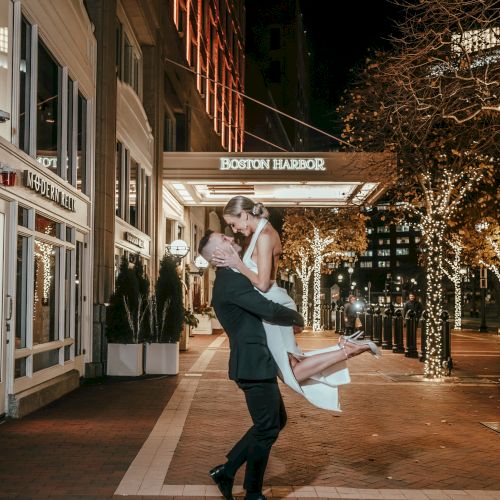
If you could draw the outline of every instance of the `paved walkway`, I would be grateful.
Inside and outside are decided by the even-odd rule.
[[[282,390],[289,417],[288,423],[273,449],[266,476],[266,495],[274,497],[344,498],[359,499],[500,499],[500,434],[483,424],[500,421],[500,337],[464,331],[453,335],[453,348],[455,367],[454,376],[444,383],[422,382],[422,363],[386,352],[380,361],[366,354],[350,361],[353,383],[342,390],[343,412],[340,416],[314,408],[286,388]],[[224,461],[224,454],[250,424],[242,394],[227,377],[228,344],[225,335],[192,337],[189,351],[181,354],[181,373],[176,377],[143,378],[130,381],[109,380],[101,384],[88,384],[59,401],[20,421],[8,421],[0,426],[0,498],[126,498],[188,498],[217,497],[218,492],[206,474],[211,467]],[[298,340],[304,349],[323,347],[334,341],[332,333],[322,336],[302,335]],[[242,477],[239,473],[235,484],[242,485]],[[241,486],[236,486],[235,493],[242,493]]]

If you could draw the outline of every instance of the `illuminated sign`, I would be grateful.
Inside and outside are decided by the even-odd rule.
[[[130,243],[140,248],[144,248],[145,246],[144,241],[130,232],[125,232],[125,239]]]
[[[75,212],[76,200],[70,195],[57,186],[53,185],[49,181],[30,171],[26,170],[24,172],[24,177],[25,187],[26,187],[47,198],[68,210]]]
[[[290,171],[326,171],[325,158],[281,158],[277,157],[269,158],[234,158],[222,157],[220,159],[219,170],[268,170],[277,171],[281,170]]]

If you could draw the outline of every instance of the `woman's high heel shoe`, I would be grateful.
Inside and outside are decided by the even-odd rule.
[[[378,347],[373,341],[369,340],[358,340],[358,337],[362,336],[365,333],[362,331],[358,331],[353,334],[349,336],[341,336],[339,343],[340,347],[344,348],[345,343],[348,342],[357,345],[366,345],[370,348],[370,353],[378,359],[382,354]]]
[[[352,343],[356,345],[366,345],[370,348],[370,353],[376,357],[377,358],[379,358],[382,354],[380,350],[376,344],[373,341],[369,340],[359,340],[347,338],[346,341]]]

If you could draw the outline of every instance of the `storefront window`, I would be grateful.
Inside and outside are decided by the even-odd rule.
[[[59,249],[52,244],[36,239],[34,247],[35,260],[34,265],[33,328],[33,344],[35,345],[57,340],[56,322],[57,306],[56,299],[57,277],[56,271],[58,266]]]
[[[78,117],[77,140],[77,171],[76,188],[85,193],[87,192],[87,135],[87,101],[79,92],[78,97]]]
[[[41,370],[59,364],[59,349],[53,350],[40,353],[33,355],[33,371],[34,373]]]
[[[123,218],[122,209],[122,202],[123,193],[122,189],[123,167],[123,147],[121,143],[117,142],[115,170],[115,210],[116,216]]]
[[[74,94],[74,82],[68,77],[68,83],[67,116],[67,150],[66,173],[66,179],[70,184],[74,184],[74,149],[75,151],[74,142],[74,127],[76,116],[75,117]]]
[[[131,163],[130,173],[129,188],[129,221],[132,226],[138,227],[137,208],[138,210],[138,182],[139,166],[136,162],[132,160]]]
[[[18,211],[18,225],[27,228],[29,223],[29,211],[27,208],[19,206]]]
[[[18,378],[26,376],[26,358],[20,358],[15,360],[15,378]]]
[[[26,347],[27,317],[27,307],[28,303],[27,298],[28,291],[27,288],[28,282],[27,278],[29,257],[28,255],[29,243],[29,238],[24,236],[19,235],[17,239],[17,254],[16,277],[16,331],[16,347],[17,349]]]
[[[77,240],[76,245],[75,279],[74,282],[75,306],[74,315],[75,313],[75,355],[81,355],[82,338],[81,340],[82,332],[82,288],[81,284],[83,259],[83,242]]]
[[[9,0],[0,0],[0,110],[10,114],[11,110],[10,82],[9,73],[10,58],[9,57]],[[0,123],[0,136],[3,136],[5,139],[10,140],[10,124],[8,121],[5,123]]]
[[[60,95],[59,91],[60,87],[60,67],[40,40],[38,46],[37,104],[37,159],[39,163],[56,173],[58,172],[59,151],[60,143],[59,139],[60,121]]]
[[[72,297],[73,293],[72,282],[72,274],[74,254],[74,250],[69,250],[67,249],[65,253],[65,290],[64,313],[64,338],[70,338],[72,329],[71,327],[72,313],[73,308]]]
[[[58,237],[59,234],[60,224],[42,215],[37,213],[35,216],[35,230],[46,235],[51,236]]]
[[[20,57],[19,66],[19,113],[18,126],[19,148],[28,153],[30,148],[30,100],[32,57],[31,56],[31,45],[32,31],[31,26],[23,16],[21,23]]]

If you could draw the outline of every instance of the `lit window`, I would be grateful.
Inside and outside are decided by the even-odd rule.
[[[399,237],[396,239],[396,243],[399,244],[410,244],[409,237]]]
[[[409,255],[409,248],[396,248],[396,255],[401,256],[405,255]]]
[[[402,224],[404,225],[396,225],[396,232],[409,232],[410,230],[410,226],[406,224]]]
[[[381,226],[377,227],[377,232],[380,233],[389,233],[390,231],[390,227],[388,226]]]
[[[373,266],[371,261],[361,261],[360,263],[360,267],[363,268],[372,268]]]
[[[373,250],[367,250],[360,255],[363,257],[369,257],[373,256]]]
[[[391,254],[391,253],[390,249],[378,249],[377,251],[377,255],[380,256],[390,256]]]
[[[390,261],[383,260],[385,261],[379,261],[377,262],[377,266],[380,268],[386,268],[390,267]]]

